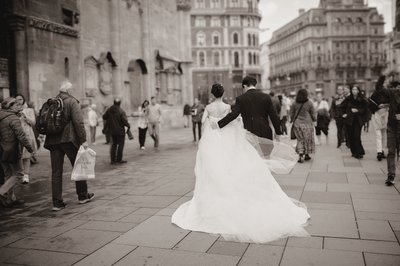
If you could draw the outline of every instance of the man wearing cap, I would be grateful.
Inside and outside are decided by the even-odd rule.
[[[111,148],[110,150],[111,164],[120,164],[127,163],[127,160],[122,160],[123,156],[123,152],[125,139],[125,134],[126,132],[125,127],[130,130],[130,125],[127,118],[125,111],[120,107],[121,103],[121,99],[116,98],[113,105],[107,110],[103,116],[103,120],[107,121],[111,137]]]
[[[19,163],[22,153],[21,154],[20,144],[26,148],[28,152],[32,153],[33,149],[27,137],[26,137],[19,118],[18,113],[22,110],[15,98],[6,98],[1,104],[0,115],[0,160],[4,173],[5,183],[0,188],[0,204],[6,207],[12,207],[20,205],[24,203],[24,201],[17,198],[15,194],[15,186],[17,182],[17,176],[23,177],[23,173]]]
[[[86,141],[86,135],[82,113],[78,100],[72,96],[73,85],[68,81],[64,81],[61,86],[57,97],[59,97],[63,100],[64,107],[63,111],[67,122],[62,132],[58,134],[47,135],[45,142],[44,147],[50,151],[52,174],[52,187],[53,211],[58,211],[64,209],[66,205],[63,200],[62,195],[62,184],[63,166],[65,155],[67,156],[73,166],[77,155],[78,150],[81,145],[86,148],[88,147],[88,143]],[[83,204],[87,203],[93,199],[95,193],[88,193],[87,182],[85,181],[75,181],[79,204]]]

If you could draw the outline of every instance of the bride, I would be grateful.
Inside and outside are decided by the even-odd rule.
[[[230,106],[222,101],[224,90],[221,84],[213,84],[211,93],[216,97],[215,101],[206,107],[202,120],[204,127],[203,136],[199,143],[195,168],[196,181],[193,198],[180,206],[172,216],[172,223],[184,229],[223,235],[224,239],[245,242],[264,243],[290,236],[309,236],[304,229],[310,216],[307,211],[305,205],[288,197],[275,180],[270,171],[278,173],[289,173],[297,160],[296,154],[290,146],[260,138],[245,130],[241,120],[237,119],[221,129],[215,130],[209,125],[219,120],[230,112]],[[268,155],[264,154],[265,150],[269,150]]]

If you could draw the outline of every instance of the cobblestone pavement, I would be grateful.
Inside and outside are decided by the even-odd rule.
[[[297,165],[289,175],[278,175],[276,179],[288,195],[307,204],[311,216],[310,225],[306,228],[313,237],[305,238],[288,238],[262,245],[224,241],[220,236],[183,230],[170,223],[170,216],[180,204],[190,199],[194,183],[194,167],[197,144],[192,143],[191,129],[162,130],[161,148],[154,150],[152,139],[148,139],[147,149],[143,152],[138,149],[137,138],[126,143],[125,159],[129,161],[126,165],[110,166],[108,156],[108,146],[100,144],[93,147],[98,152],[96,180],[89,182],[89,189],[96,194],[96,199],[88,204],[79,206],[73,185],[69,178],[71,167],[65,162],[64,197],[68,205],[66,209],[56,213],[51,212],[50,173],[49,156],[47,151],[40,152],[40,163],[33,166],[31,183],[20,188],[27,203],[24,208],[0,210],[0,265],[10,265],[186,265],[332,265],[367,266],[400,265],[400,206],[399,183],[394,187],[384,187],[386,161],[377,162],[373,132],[362,135],[367,154],[363,160],[353,159],[346,148],[336,149],[334,124],[331,124],[331,144],[318,146],[312,162]]]

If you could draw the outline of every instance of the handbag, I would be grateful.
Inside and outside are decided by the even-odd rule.
[[[304,104],[305,103],[303,103],[300,108],[295,117],[292,123],[292,125],[290,133],[290,139],[292,140],[296,139],[296,136],[294,130],[294,123],[298,117],[299,114]]]

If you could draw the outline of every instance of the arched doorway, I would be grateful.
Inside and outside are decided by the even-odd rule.
[[[128,69],[129,86],[130,96],[130,106],[132,111],[136,111],[146,96],[144,85],[144,79],[143,75],[147,73],[147,68],[145,62],[140,59],[132,60],[129,62]]]

